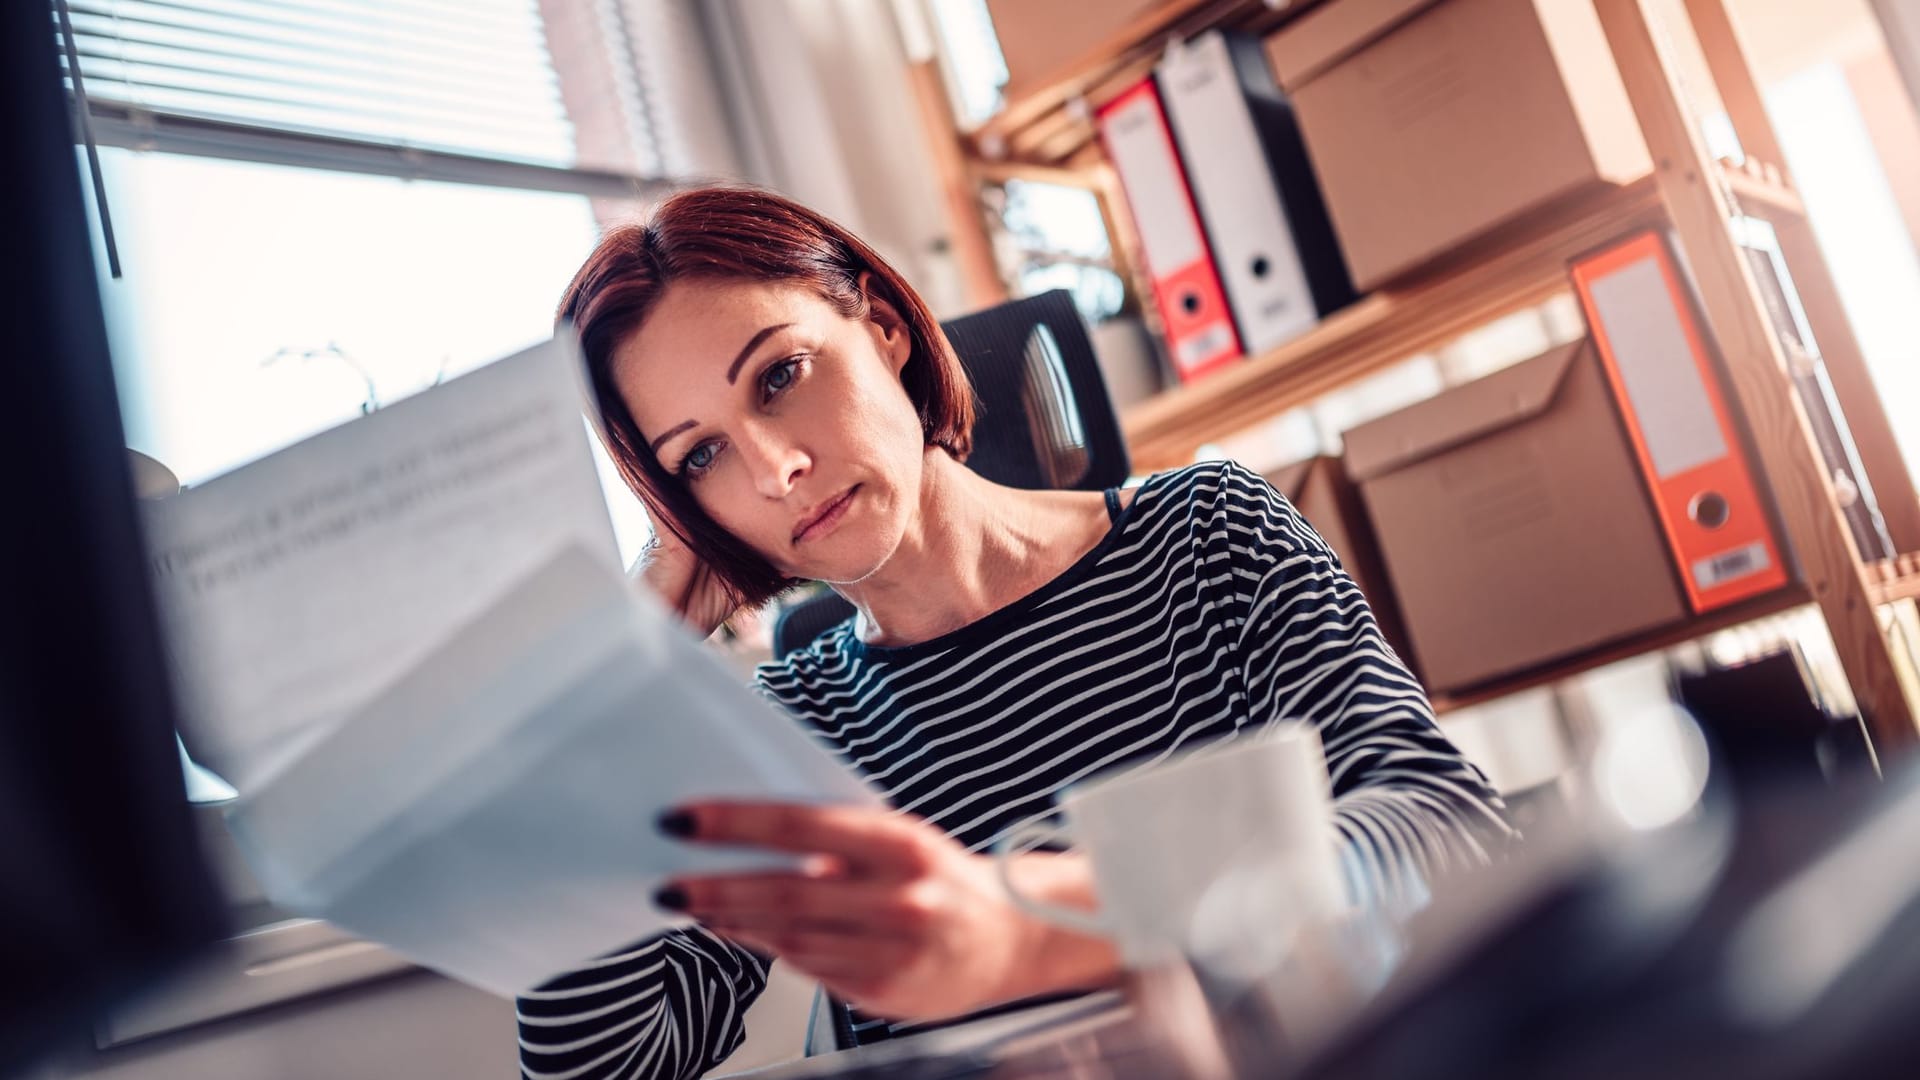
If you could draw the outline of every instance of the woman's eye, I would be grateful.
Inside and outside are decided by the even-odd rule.
[[[681,472],[699,472],[710,466],[715,455],[714,447],[710,444],[703,444],[690,451],[682,461]]]
[[[797,357],[780,362],[768,369],[762,377],[763,397],[769,398],[790,386],[796,377],[796,370],[800,361]]]

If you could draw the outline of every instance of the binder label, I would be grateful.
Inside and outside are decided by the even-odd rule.
[[[1737,549],[1696,561],[1692,568],[1696,586],[1704,590],[1766,571],[1772,565],[1766,545],[1762,543],[1753,543]]]
[[[1176,347],[1176,358],[1180,369],[1187,370],[1196,367],[1217,355],[1235,348],[1235,342],[1230,331],[1224,323],[1214,325],[1205,330],[1179,341]]]
[[[1150,211],[1134,215],[1148,269],[1157,277],[1169,276],[1198,261],[1208,257],[1190,213],[1175,212],[1173,208],[1187,206],[1186,180],[1180,173],[1173,147],[1161,120],[1157,100],[1145,94],[1113,109],[1108,118],[1113,134],[1108,148],[1126,187],[1128,200],[1135,207]]]
[[[1726,458],[1729,451],[1714,413],[1709,391],[1658,262],[1647,258],[1592,281],[1591,299],[1610,338],[1611,347],[1630,405],[1637,417],[1657,477],[1665,481],[1704,464]]]

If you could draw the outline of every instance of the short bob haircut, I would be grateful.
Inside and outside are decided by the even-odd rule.
[[[645,221],[610,228],[574,277],[560,302],[557,318],[573,325],[583,351],[606,448],[629,488],[646,504],[657,525],[670,529],[709,567],[739,606],[760,606],[793,584],[752,548],[720,527],[700,508],[683,481],[660,465],[616,386],[612,360],[618,346],[639,329],[665,290],[677,280],[722,279],[796,283],[809,287],[850,320],[869,316],[869,298],[858,286],[862,273],[871,273],[869,288],[902,315],[912,349],[900,375],[903,385],[920,418],[926,445],[942,447],[963,462],[971,452],[975,404],[966,374],[925,302],[877,252],[837,223],[784,197],[756,188],[727,186],[686,190],[670,197]],[[683,610],[692,591],[677,601]]]

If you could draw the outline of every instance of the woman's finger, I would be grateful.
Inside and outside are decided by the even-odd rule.
[[[823,982],[839,981],[869,983],[901,968],[910,959],[908,947],[898,942],[877,942],[872,939],[829,931],[795,930],[772,936],[765,941],[778,959]]]
[[[924,823],[886,811],[872,808],[740,801],[717,801],[688,804],[664,815],[660,825],[667,833],[702,843],[760,848],[802,854],[830,854],[844,859],[855,872],[910,874],[926,871],[929,862]]]
[[[662,905],[680,910],[705,923],[743,924],[757,927],[802,926],[849,928],[871,936],[895,936],[916,930],[918,910],[903,897],[900,885],[863,879],[824,878],[796,873],[759,873],[680,878],[660,890]]]

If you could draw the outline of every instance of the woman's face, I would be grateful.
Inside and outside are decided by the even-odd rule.
[[[899,379],[912,348],[905,326],[891,307],[876,299],[871,318],[849,320],[806,286],[721,279],[684,279],[671,284],[641,327],[614,351],[614,379],[642,434],[668,472],[678,475],[713,521],[754,548],[786,576],[840,583],[859,581],[881,566],[895,550],[918,503],[925,449],[920,420]]]

